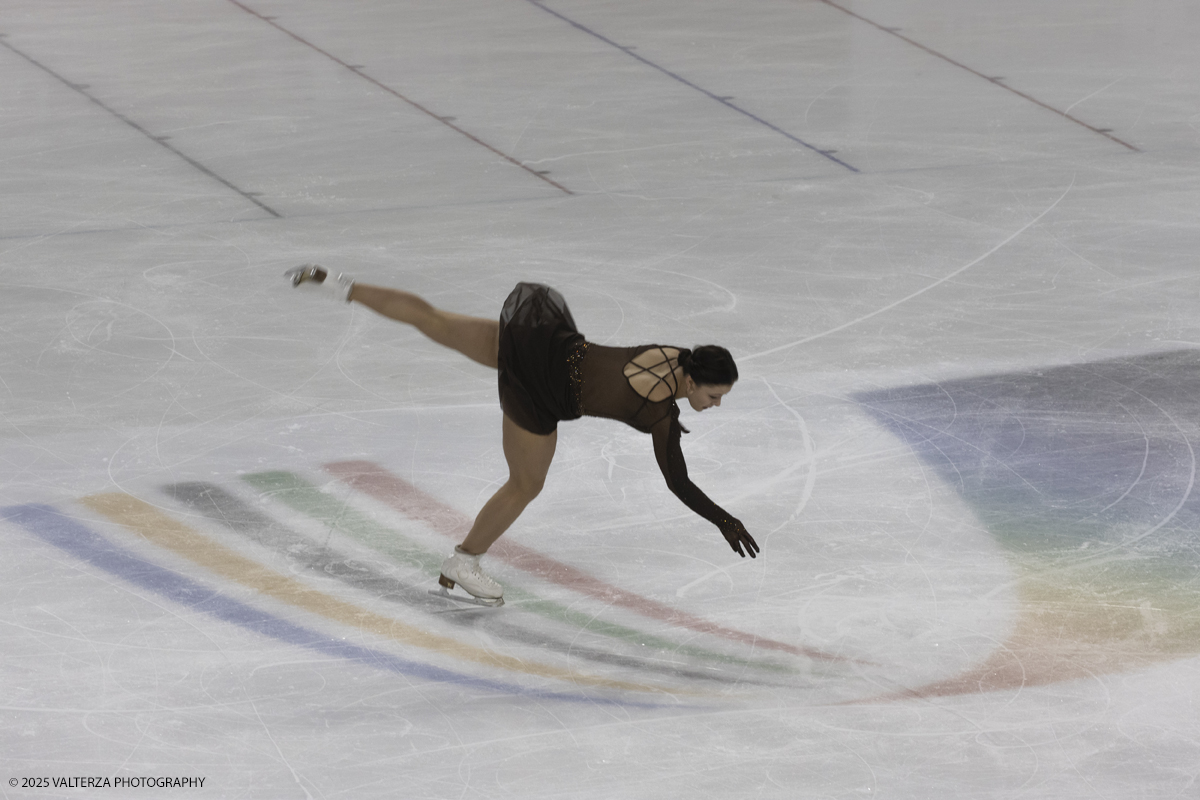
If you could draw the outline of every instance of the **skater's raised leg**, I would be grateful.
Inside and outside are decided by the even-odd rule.
[[[386,317],[412,325],[435,342],[456,350],[474,361],[494,369],[498,367],[499,325],[498,321],[457,314],[436,308],[417,295],[400,290],[360,283],[343,274],[338,274],[316,264],[308,264],[288,270],[285,275],[294,286],[311,286],[326,291],[342,302],[358,302]]]
[[[359,283],[354,283],[348,300],[360,303],[386,317],[412,325],[433,341],[456,350],[479,363],[495,369],[498,361],[499,329],[498,321],[457,314],[436,308],[417,295],[399,290]]]

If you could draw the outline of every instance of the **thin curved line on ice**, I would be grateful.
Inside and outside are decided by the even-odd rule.
[[[1039,221],[1062,201],[1074,186],[1075,178],[1073,175],[1071,183],[1059,198],[1034,218],[991,249],[974,260],[917,291],[865,315],[825,331],[757,353],[737,357],[740,363],[768,355],[836,333],[894,308],[950,280],[976,265],[1007,245]]]

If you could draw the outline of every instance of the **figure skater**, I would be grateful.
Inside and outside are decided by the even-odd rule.
[[[535,283],[519,283],[505,301],[498,322],[441,311],[415,294],[356,282],[312,264],[290,269],[285,275],[294,286],[312,286],[330,290],[341,302],[357,302],[386,317],[412,325],[430,339],[498,371],[499,398],[503,414],[503,447],[510,478],[480,510],[468,534],[441,566],[440,585],[448,590],[459,584],[481,605],[502,605],[503,588],[480,568],[480,558],[542,490],[556,447],[558,423],[586,415],[618,420],[652,436],[656,460],[669,488],[686,506],[718,527],[735,553],[756,557],[759,547],[740,521],[723,510],[690,481],[681,449],[678,399],[686,398],[696,412],[721,404],[739,376],[729,351],[713,344],[689,349],[658,345],[618,348],[589,343],[578,331],[564,299],[556,290]]]

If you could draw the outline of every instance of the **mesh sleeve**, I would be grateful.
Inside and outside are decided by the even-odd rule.
[[[651,430],[656,458],[669,489],[689,508],[715,525],[724,533],[744,530],[742,523],[716,504],[690,480],[680,444],[682,430],[677,418],[678,412],[677,408],[654,425]]]

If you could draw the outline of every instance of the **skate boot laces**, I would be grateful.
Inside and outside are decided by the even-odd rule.
[[[439,583],[448,588],[454,588],[455,583],[460,584],[464,590],[475,597],[492,598],[503,597],[503,587],[483,571],[480,565],[481,556],[459,552],[456,547],[456,551],[443,562]]]

